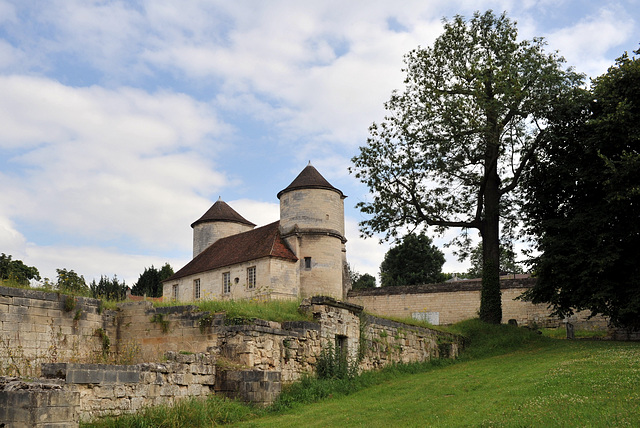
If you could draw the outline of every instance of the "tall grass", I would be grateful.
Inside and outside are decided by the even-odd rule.
[[[240,300],[202,300],[188,303],[180,302],[181,305],[188,304],[197,306],[201,311],[218,312],[226,312],[227,319],[240,321],[255,318],[278,322],[291,321],[311,321],[311,315],[299,312],[300,300],[280,300],[262,301]],[[172,306],[178,304],[174,302],[158,302],[153,305],[159,307],[166,306]]]
[[[160,428],[197,427],[210,427],[218,425],[232,424],[245,420],[255,418],[265,413],[264,409],[253,407],[223,397],[211,395],[205,399],[199,398],[193,398],[180,401],[175,406],[158,406],[146,408],[136,414],[125,415],[118,417],[109,417],[89,422],[80,423],[80,427],[87,428],[147,428],[156,427]]]

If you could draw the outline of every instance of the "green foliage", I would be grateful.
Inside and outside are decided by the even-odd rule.
[[[500,249],[500,275],[511,274],[520,274],[524,273],[524,269],[515,261],[515,254],[510,244],[501,244]],[[482,243],[480,242],[470,253],[470,257],[471,267],[464,275],[465,278],[478,278],[482,277],[482,265],[483,261],[482,250]]]
[[[160,313],[155,313],[151,318],[149,322],[154,323],[159,325],[163,333],[168,333],[169,330],[170,322],[164,318],[164,315]]]
[[[362,275],[352,269],[350,264],[347,262],[347,269],[351,284],[351,288],[355,290],[360,289],[375,288],[376,284],[376,279],[371,275],[366,273]]]
[[[127,287],[124,281],[120,282],[116,276],[110,279],[110,278],[101,275],[99,282],[96,283],[95,279],[91,282],[90,287],[91,296],[95,298],[106,299],[104,300],[120,301],[126,299],[126,295]]]
[[[75,294],[78,295],[89,295],[89,288],[86,284],[84,277],[71,270],[67,270],[65,267],[61,269],[56,269],[57,275],[57,279],[56,288],[62,292]]]
[[[482,14],[477,12],[469,21],[460,16],[444,21],[444,30],[431,47],[414,49],[405,56],[405,90],[394,92],[385,106],[388,114],[382,123],[371,125],[367,144],[353,160],[352,173],[368,186],[373,196],[373,201],[359,203],[358,208],[371,217],[360,223],[362,233],[368,236],[382,232],[388,239],[408,228],[430,226],[441,232],[450,227],[462,228],[462,234],[454,242],[467,249],[469,245],[468,229],[477,229],[482,237],[485,263],[489,259],[498,266],[500,233],[509,237],[519,220],[517,191],[522,172],[532,157],[547,141],[545,125],[563,105],[572,91],[582,83],[582,76],[561,68],[564,60],[555,53],[545,53],[543,39],[518,41],[516,25],[504,15],[496,16],[490,11]]]
[[[352,289],[356,290],[363,289],[376,288],[376,278],[368,273],[363,274],[358,276],[355,282],[352,283]]]
[[[319,379],[345,379],[354,378],[358,373],[358,362],[350,360],[345,350],[341,349],[338,345],[334,346],[330,341],[321,350],[320,354],[316,359],[316,374]]]
[[[527,227],[539,256],[533,259],[533,268],[538,278],[536,285],[524,296],[533,302],[550,304],[556,315],[566,316],[582,309],[607,316],[616,325],[640,329],[640,212],[640,74],[640,59],[624,54],[607,73],[593,80],[590,94],[585,92],[575,100],[573,108],[563,113],[566,119],[552,128],[552,138],[543,155],[536,157],[526,177],[527,202]]]
[[[102,353],[103,360],[107,360],[110,350],[110,340],[108,336],[105,331],[101,328],[99,328],[94,331],[94,335],[100,338],[101,341]]]
[[[182,427],[202,428],[236,423],[264,414],[264,410],[243,404],[237,401],[222,397],[218,395],[211,395],[205,399],[193,398],[180,400],[173,406],[158,406],[146,408],[137,414],[103,418],[90,422],[81,422],[80,426],[84,428],[149,427],[173,427],[177,428]]]
[[[481,302],[482,302],[479,313],[480,319],[487,322],[495,324],[500,324],[502,320],[501,293],[497,262],[492,261],[485,261],[483,270],[481,294]]]
[[[162,281],[168,278],[175,273],[169,263],[167,263],[158,271],[153,265],[149,268],[145,268],[144,272],[139,277],[138,281],[132,286],[132,294],[140,296],[145,295],[148,297],[161,297],[163,293]]]
[[[63,308],[65,312],[70,312],[74,309],[75,309],[77,301],[75,297],[71,296],[66,296],[65,295],[64,300]]]
[[[394,286],[428,284],[441,282],[445,279],[441,269],[445,261],[444,254],[433,244],[431,239],[425,235],[408,234],[395,246],[388,250],[380,267],[382,286]]]
[[[40,275],[37,268],[25,265],[21,260],[12,260],[12,256],[2,253],[0,256],[0,280],[14,281],[17,284],[21,286],[28,286],[31,279],[32,280],[40,280]]]

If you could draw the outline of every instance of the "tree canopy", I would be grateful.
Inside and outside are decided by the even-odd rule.
[[[98,282],[94,279],[89,286],[92,297],[118,301],[126,298],[127,287],[124,280],[121,283],[116,276],[109,278],[107,276],[101,275],[100,279]]]
[[[511,274],[519,274],[524,273],[524,269],[515,261],[515,254],[511,245],[504,243],[500,247],[500,254],[499,269],[500,275]],[[470,258],[471,266],[464,276],[467,278],[479,278],[482,274],[482,243],[480,243],[470,251]]]
[[[497,16],[490,11],[482,14],[478,12],[467,22],[461,15],[444,21],[444,30],[431,47],[414,49],[405,56],[405,90],[393,92],[385,106],[387,114],[381,123],[372,123],[367,143],[353,159],[352,173],[370,188],[373,200],[357,204],[370,218],[360,223],[361,231],[367,236],[383,232],[386,239],[396,236],[408,227],[412,230],[421,225],[434,227],[439,233],[450,227],[462,228],[462,233],[456,243],[468,246],[468,229],[478,229],[483,241],[483,273],[480,318],[498,324],[502,317],[498,267],[500,231],[509,234],[516,221],[517,198],[512,196],[530,159],[546,140],[545,123],[582,81],[582,76],[562,68],[564,60],[555,53],[545,53],[543,39],[517,41],[517,26],[504,14]]]
[[[369,274],[361,274],[353,269],[349,263],[347,263],[347,270],[351,284],[351,289],[358,290],[358,289],[375,288],[376,286],[376,278]]]
[[[11,280],[16,282],[21,285],[28,286],[31,279],[40,280],[40,275],[37,268],[25,265],[21,260],[12,260],[12,256],[2,253],[0,256],[0,279],[5,280]]]
[[[572,117],[571,126],[558,126],[553,129],[553,135],[544,152],[535,157],[526,176],[527,203],[525,207],[528,232],[535,237],[534,244],[539,253],[532,264],[538,280],[526,297],[536,303],[549,303],[557,316],[566,316],[580,310],[589,310],[594,314],[607,315],[615,325],[640,328],[640,169],[640,59],[625,54],[603,75],[593,80],[591,92],[585,92],[581,102],[565,113]]]
[[[89,293],[89,289],[83,276],[78,274],[73,270],[67,270],[65,267],[60,269],[56,269],[57,275],[57,279],[56,288],[62,291],[69,292],[76,294],[81,294],[85,295]]]
[[[376,288],[376,278],[368,273],[363,274],[358,276],[356,280],[352,284],[352,289],[357,290],[361,289]]]
[[[418,235],[408,234],[395,246],[388,250],[380,267],[381,277],[381,283],[382,287],[389,286],[416,285],[442,282],[445,278],[441,271],[445,259],[444,254],[434,245],[429,237],[423,234]]]
[[[153,265],[149,268],[145,268],[144,272],[140,275],[138,280],[132,288],[132,294],[140,296],[145,295],[148,297],[161,297],[163,293],[162,281],[174,274],[173,268],[166,262],[160,270],[156,269]]]

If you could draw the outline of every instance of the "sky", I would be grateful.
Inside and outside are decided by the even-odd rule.
[[[42,276],[55,279],[58,267],[76,271],[88,281],[114,275],[132,285],[145,268],[170,263],[177,271],[192,255],[192,224],[220,197],[242,215],[259,226],[279,219],[278,192],[286,187],[310,161],[331,184],[344,192],[348,260],[355,271],[376,275],[389,244],[359,237],[358,222],[365,218],[354,205],[371,199],[367,188],[348,172],[350,160],[366,142],[369,125],[384,118],[384,104],[394,89],[402,89],[403,54],[419,46],[430,46],[442,30],[442,18],[459,14],[470,18],[475,10],[505,12],[518,23],[519,39],[546,38],[549,51],[558,50],[576,70],[592,78],[604,73],[623,52],[636,50],[640,41],[640,0],[617,1],[513,0],[494,1],[444,0],[418,1],[342,0],[338,1],[176,0],[0,0],[0,251],[39,269]],[[445,272],[463,272],[469,267],[445,249]],[[455,229],[434,241],[440,247],[455,233]]]

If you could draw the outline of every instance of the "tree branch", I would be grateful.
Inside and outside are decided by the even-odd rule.
[[[534,142],[528,149],[525,153],[517,169],[514,174],[512,179],[510,183],[499,191],[500,195],[501,196],[515,189],[524,170],[543,140],[544,136],[546,136],[546,131],[542,130],[536,137]]]

